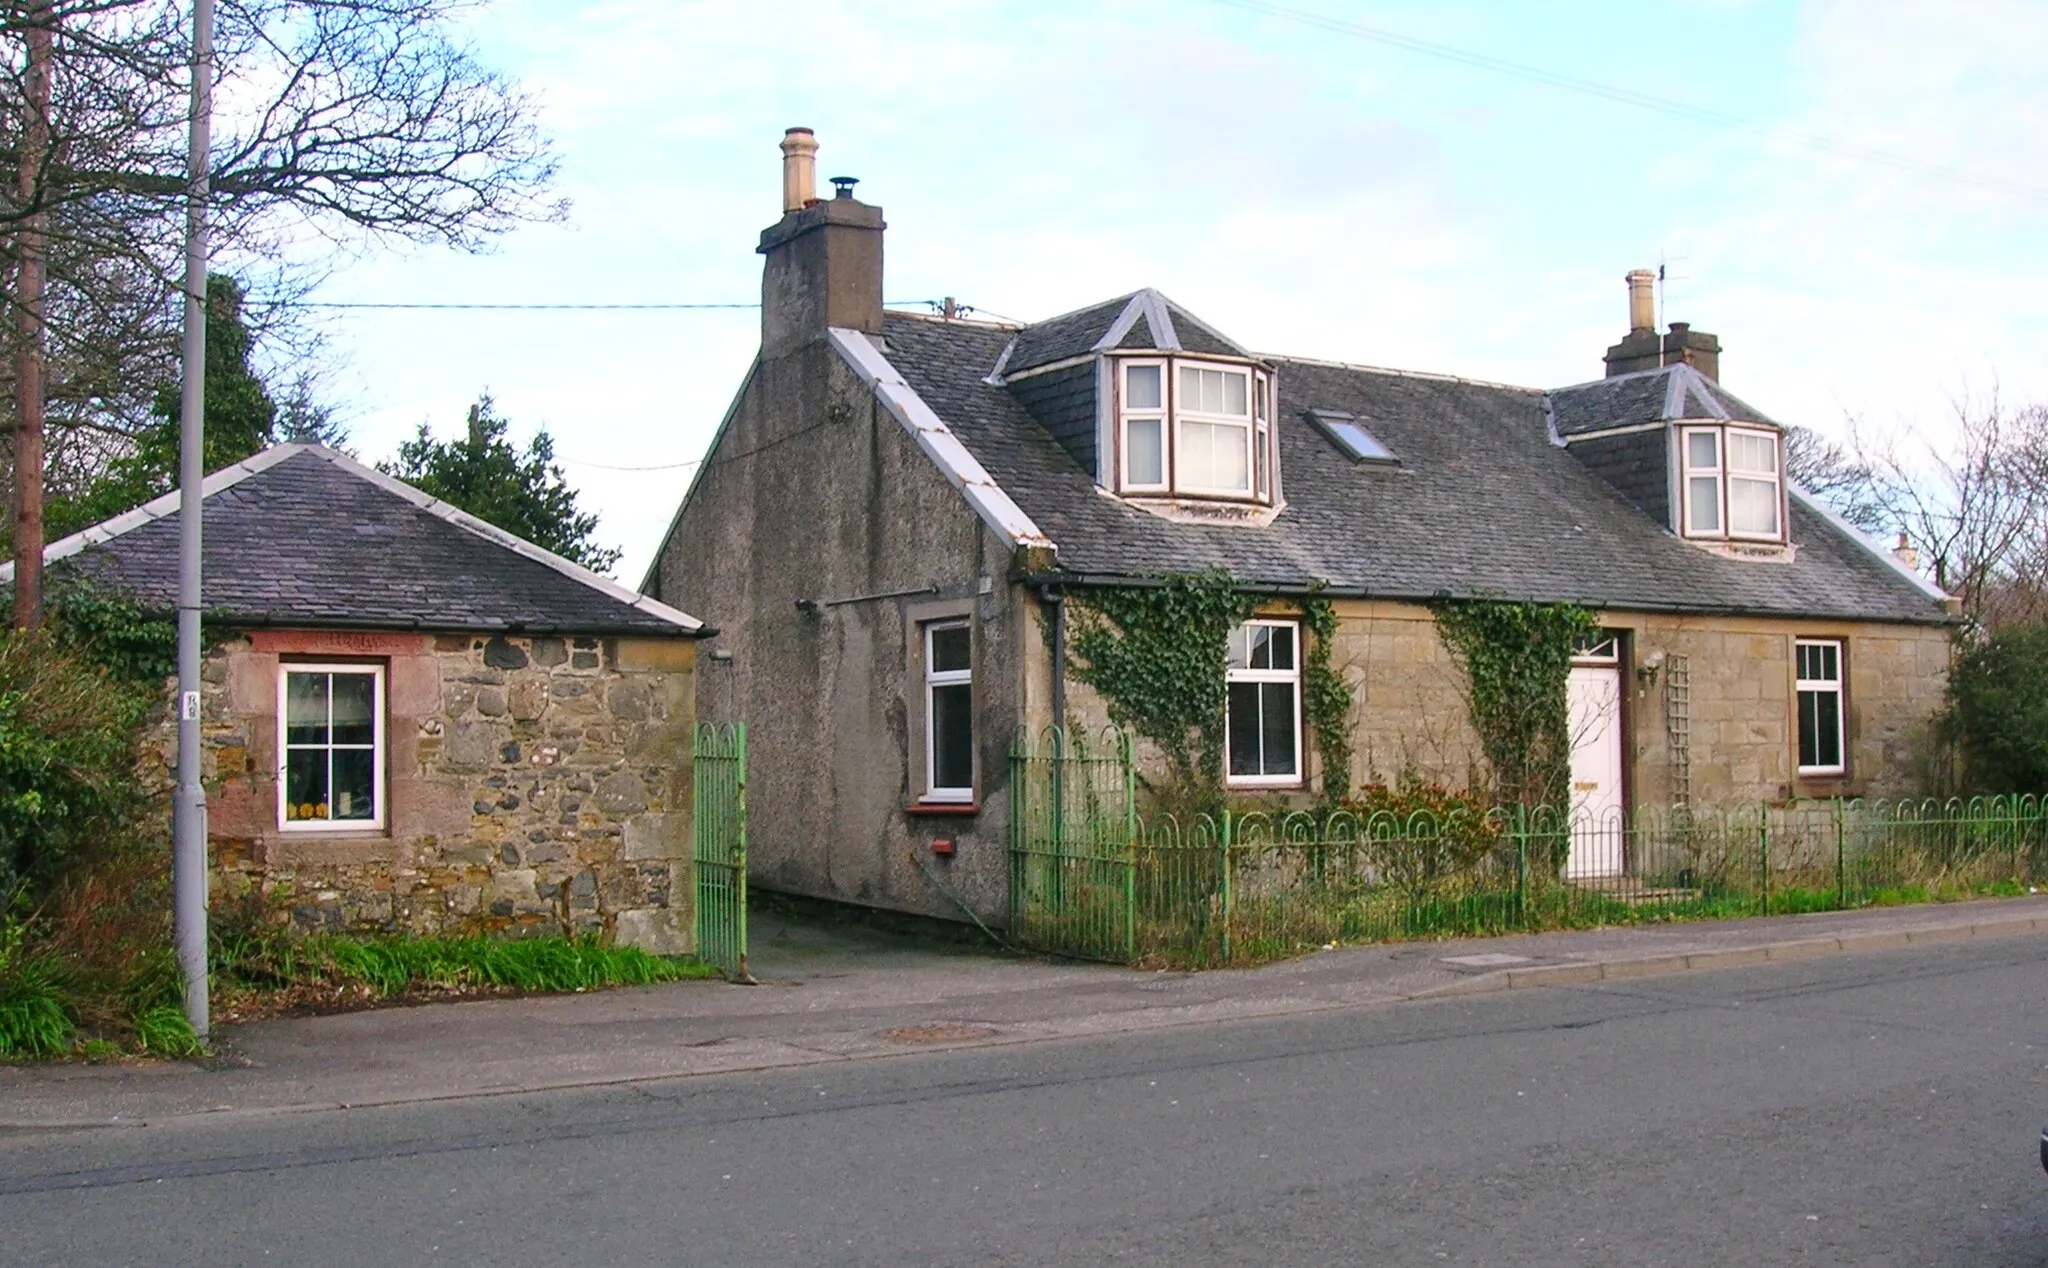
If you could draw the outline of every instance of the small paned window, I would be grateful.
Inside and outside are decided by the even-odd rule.
[[[1684,428],[1682,438],[1684,534],[1696,537],[1731,537],[1774,541],[1783,540],[1780,438],[1776,432],[1718,426]]]
[[[1190,362],[1177,359],[1119,359],[1117,375],[1117,486],[1121,491],[1271,501],[1274,488],[1271,375],[1253,367]]]
[[[1181,365],[1179,369],[1177,412],[1180,483],[1192,492],[1246,493],[1251,489],[1251,423],[1249,401],[1249,371]]]
[[[1166,415],[1164,382],[1165,366],[1159,363],[1127,363],[1123,369],[1124,482],[1127,489],[1162,489],[1167,486]]]
[[[974,796],[974,759],[971,624],[963,620],[931,623],[924,627],[924,648],[926,724],[926,801],[971,802]]]
[[[1250,621],[1233,629],[1228,641],[1226,741],[1228,783],[1244,786],[1294,785],[1301,781],[1299,716],[1301,683],[1298,624],[1291,621]]]
[[[281,671],[280,713],[279,822],[284,830],[363,830],[383,827],[385,775],[384,672],[381,666],[347,665],[286,665]]]
[[[1798,769],[1800,774],[1824,775],[1845,773],[1843,648],[1839,640],[1800,641],[1795,644],[1798,727]]]
[[[1731,430],[1727,434],[1728,523],[1731,534],[1774,539],[1779,536],[1780,499],[1777,437],[1770,434]]]

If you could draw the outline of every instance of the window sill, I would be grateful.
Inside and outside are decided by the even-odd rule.
[[[923,817],[968,816],[979,815],[981,808],[978,801],[920,801],[910,803],[904,810],[907,815]]]

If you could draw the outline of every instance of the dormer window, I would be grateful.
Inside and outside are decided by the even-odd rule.
[[[1211,499],[1271,501],[1271,376],[1257,367],[1173,358],[1122,359],[1117,363],[1119,460],[1117,486],[1120,492]]]
[[[1776,431],[1716,425],[1681,427],[1679,432],[1684,536],[1700,538],[1727,538],[1774,542],[1783,540],[1783,497],[1779,435]]]

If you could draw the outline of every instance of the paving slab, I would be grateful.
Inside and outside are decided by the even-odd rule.
[[[395,1008],[220,1028],[217,1059],[143,1064],[0,1066],[0,1132],[141,1126],[189,1116],[273,1115],[638,1082],[964,1048],[1099,1036],[1506,990],[1566,986],[1976,937],[2048,933],[2048,896],[1951,904],[1334,949],[1255,969],[1183,973],[1000,955],[869,932],[766,919],[755,930],[757,986],[697,982],[584,994]]]

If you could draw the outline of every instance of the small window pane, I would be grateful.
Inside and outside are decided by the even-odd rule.
[[[328,742],[328,675],[321,673],[289,673],[287,677],[287,742],[292,744]]]
[[[1698,431],[1687,434],[1688,466],[1697,469],[1714,469],[1718,467],[1718,434],[1711,431]]]
[[[973,755],[971,685],[963,683],[933,687],[931,692],[933,788],[953,790],[971,788],[973,783]]]
[[[335,674],[329,679],[332,708],[332,744],[370,745],[374,743],[375,733],[374,711],[375,699],[375,680],[369,674]]]
[[[1188,421],[1181,424],[1179,435],[1181,448],[1178,456],[1180,483],[1193,488],[1243,492],[1249,488],[1248,445],[1248,426]]]
[[[1232,373],[1220,374],[1223,388],[1222,412],[1240,415],[1248,414],[1249,410],[1247,395],[1247,375]]]
[[[1238,777],[1264,774],[1261,756],[1261,732],[1259,723],[1260,683],[1234,682],[1228,686],[1229,774]]]
[[[1690,522],[1692,530],[1698,532],[1721,532],[1719,501],[1720,484],[1717,477],[1693,477],[1690,482]]]
[[[1179,408],[1198,410],[1202,408],[1201,401],[1202,389],[1201,372],[1195,368],[1183,366],[1180,370],[1179,379]]]
[[[1295,667],[1294,641],[1295,631],[1291,625],[1265,627],[1265,632],[1270,635],[1267,645],[1271,669],[1291,672]]]
[[[329,817],[328,797],[329,749],[287,749],[285,775],[286,819],[297,821],[325,820]]]
[[[970,630],[966,625],[935,627],[931,632],[931,671],[936,672],[965,671],[971,668]]]
[[[1126,367],[1126,407],[1133,409],[1157,409],[1163,407],[1161,367],[1154,365]]]
[[[367,748],[357,749],[338,749],[334,751],[332,767],[333,795],[330,817],[341,820],[370,820],[375,818],[374,751]]]
[[[1240,625],[1231,630],[1227,645],[1227,666],[1231,669],[1243,669],[1249,666],[1249,650],[1251,627]]]
[[[1732,478],[1729,482],[1729,517],[1732,530],[1739,533],[1763,535],[1776,535],[1778,531],[1778,488],[1775,482]]]
[[[1127,481],[1139,485],[1160,485],[1165,483],[1163,440],[1163,419],[1131,420],[1127,428]]]
[[[1733,472],[1772,475],[1777,472],[1776,443],[1774,438],[1760,435],[1736,432],[1728,436],[1728,469]]]

